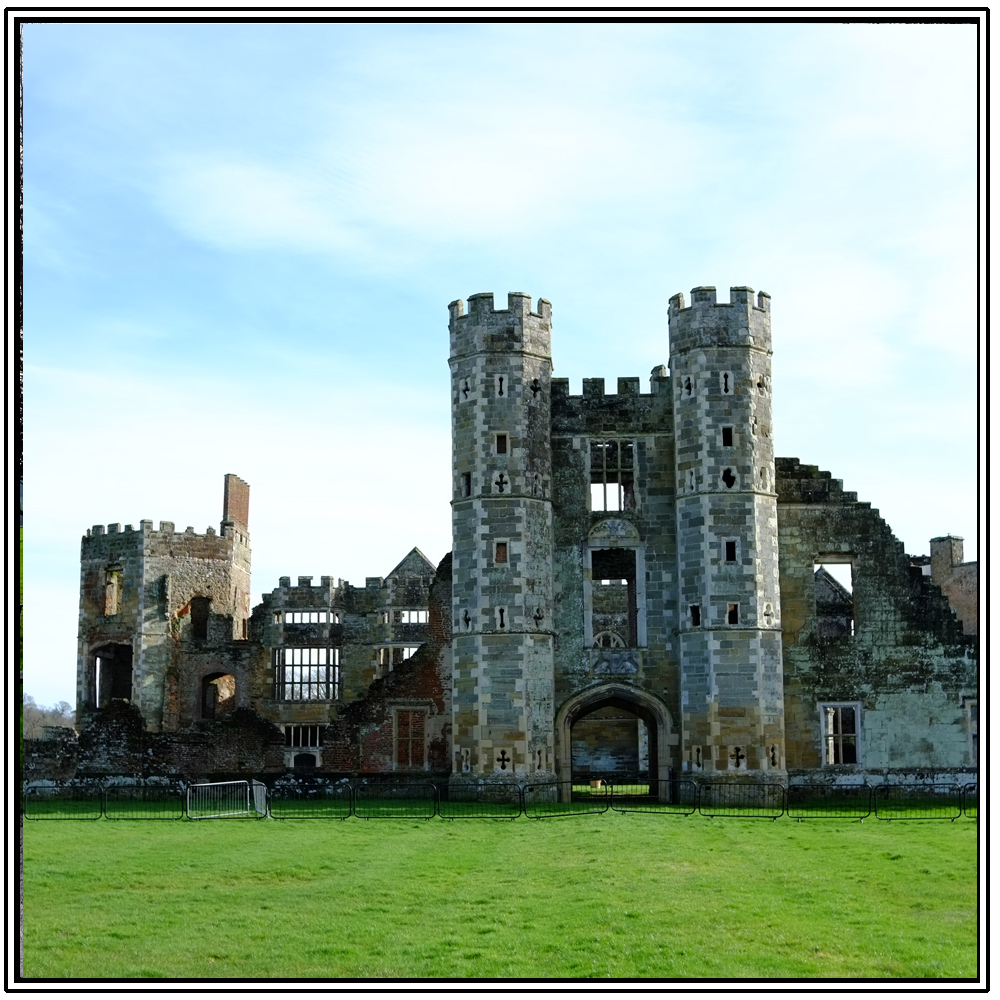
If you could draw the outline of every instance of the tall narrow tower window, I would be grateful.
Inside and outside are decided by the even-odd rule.
[[[211,605],[211,598],[203,597],[196,597],[191,600],[190,608],[192,627],[192,638],[196,640],[207,640],[209,616]]]
[[[728,624],[733,625],[739,624],[739,608],[738,604],[728,604],[727,620]]]
[[[726,562],[736,563],[737,558],[737,545],[736,541],[725,541],[725,558]]]
[[[733,444],[733,428],[731,426],[722,428],[722,445],[725,447],[731,447]]]
[[[735,476],[730,468],[726,468],[721,477],[727,489],[732,489],[736,482]]]
[[[472,480],[472,474],[467,472],[462,474],[462,496],[467,498],[471,496]]]
[[[690,615],[692,627],[697,627],[701,625],[701,612],[700,605],[690,605]]]
[[[496,438],[496,455],[502,455],[507,454],[508,448],[508,439],[506,434],[497,433]]]
[[[595,511],[634,510],[636,505],[634,485],[634,442],[629,440],[591,441],[590,449],[591,469],[591,509]]]
[[[495,563],[500,564],[506,564],[508,561],[508,543],[505,541],[497,541],[495,549]]]

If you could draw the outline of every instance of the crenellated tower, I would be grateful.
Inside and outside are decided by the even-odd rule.
[[[777,506],[771,426],[771,348],[769,296],[744,287],[731,288],[729,303],[717,303],[715,287],[693,288],[690,308],[680,293],[669,300],[670,361],[676,440],[676,500],[683,768],[696,772],[781,772],[785,771]]]
[[[495,310],[492,293],[470,296],[468,314],[461,299],[450,304],[453,471],[453,772],[459,776],[521,779],[530,774],[551,775],[554,764],[553,725],[553,551],[550,414],[551,343],[551,305],[541,298],[534,313],[528,295],[509,293],[507,310]]]

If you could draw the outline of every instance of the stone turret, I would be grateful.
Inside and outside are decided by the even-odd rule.
[[[686,308],[682,294],[669,299],[669,319],[676,447],[678,587],[678,608],[681,661],[682,767],[692,771],[784,772],[782,661],[776,502],[771,417],[770,298],[762,291],[754,302],[751,288],[731,288],[729,303],[717,303],[714,287],[693,288],[691,306]]]
[[[519,779],[530,774],[551,775],[553,764],[553,622],[550,402],[550,304],[541,298],[534,313],[528,295],[510,293],[506,310],[495,309],[492,295],[471,295],[467,315],[461,300],[450,304],[453,471],[453,768],[456,775]]]

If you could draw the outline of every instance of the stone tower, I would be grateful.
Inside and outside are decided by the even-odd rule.
[[[680,293],[669,300],[670,361],[676,441],[678,604],[681,671],[682,767],[693,772],[781,772],[785,771],[777,509],[771,429],[771,349],[769,296],[743,287],[731,288],[729,303],[717,304],[715,287],[694,288],[689,309]]]
[[[522,779],[527,775],[551,776],[554,763],[553,724],[554,679],[553,656],[553,549],[550,416],[551,304],[540,298],[533,313],[529,295],[510,293],[507,310],[495,310],[492,293],[470,296],[468,315],[461,300],[450,303],[453,476],[452,522],[453,526],[453,772],[457,776]]]

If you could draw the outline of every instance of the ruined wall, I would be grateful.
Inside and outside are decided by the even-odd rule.
[[[789,769],[824,768],[828,775],[922,769],[932,771],[973,767],[967,708],[977,693],[977,648],[975,639],[964,635],[942,592],[911,561],[876,510],[815,466],[804,466],[795,459],[777,460],[786,737]],[[849,563],[853,575],[854,635],[824,635],[817,622],[816,564]],[[826,761],[835,742],[824,732],[819,705],[857,706],[857,763]]]
[[[364,697],[344,707],[324,731],[322,768],[325,772],[345,774],[447,775],[450,771],[451,730],[451,614],[452,558],[450,554],[440,562],[428,595],[428,622],[425,642],[413,656],[394,668],[388,675],[373,682]],[[424,718],[423,743],[419,761],[399,763],[396,752],[402,713],[420,712]]]
[[[930,562],[932,579],[941,589],[962,625],[965,634],[978,635],[979,574],[977,562],[964,562],[964,540],[956,536],[945,536],[931,539],[930,543],[931,553]]]

